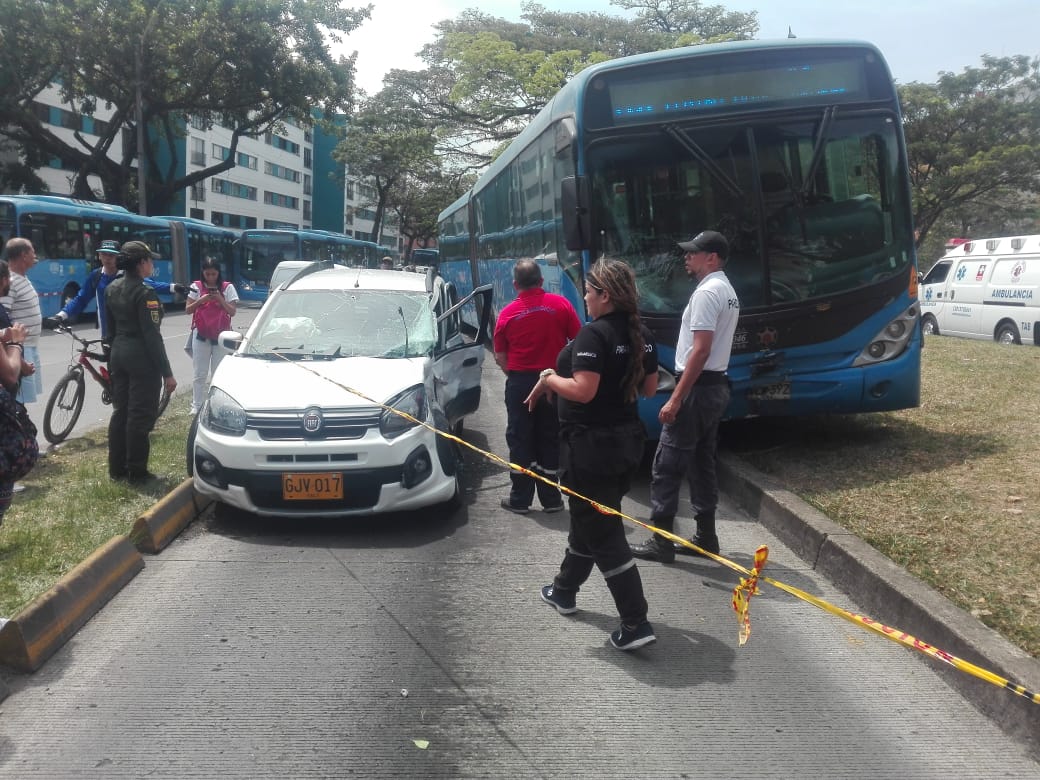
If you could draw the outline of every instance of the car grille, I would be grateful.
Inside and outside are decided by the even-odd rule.
[[[342,440],[361,439],[370,428],[378,428],[382,410],[377,407],[343,409],[321,409],[322,421],[321,427],[315,432],[306,431],[303,424],[305,413],[310,410],[274,411],[253,411],[248,414],[246,427],[257,432],[261,439],[271,441]]]

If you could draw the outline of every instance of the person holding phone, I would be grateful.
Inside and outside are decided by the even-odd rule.
[[[209,379],[225,354],[218,344],[219,333],[231,329],[231,318],[236,313],[238,296],[233,284],[223,280],[219,263],[211,257],[206,257],[202,264],[201,279],[194,282],[190,287],[185,308],[185,312],[192,315],[193,396],[190,414],[198,413],[204,401]]]

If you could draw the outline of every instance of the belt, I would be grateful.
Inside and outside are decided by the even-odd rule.
[[[195,339],[201,341],[208,342],[214,345],[218,345],[218,339],[213,339],[207,338],[203,336],[196,331],[195,334]]]
[[[729,377],[725,371],[712,371],[702,370],[700,374],[695,382],[695,386],[707,386],[727,384],[729,381]],[[680,382],[683,372],[679,372],[676,376],[676,383]]]

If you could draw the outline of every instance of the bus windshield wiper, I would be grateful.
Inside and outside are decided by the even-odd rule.
[[[708,170],[710,174],[720,181],[733,197],[741,198],[743,194],[739,184],[733,179],[683,130],[673,124],[664,124],[661,129],[670,136]]]
[[[838,110],[838,106],[830,106],[824,110],[818,133],[814,145],[813,154],[799,193],[801,197],[800,199],[804,204],[814,186],[816,174],[822,161],[832,125]]]

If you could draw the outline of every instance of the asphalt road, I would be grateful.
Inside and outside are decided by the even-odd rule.
[[[712,562],[682,559],[674,565],[640,564],[658,643],[629,655],[613,649],[607,639],[618,618],[598,572],[578,595],[579,613],[564,618],[540,602],[537,589],[551,580],[565,547],[567,514],[515,516],[498,507],[509,480],[500,468],[475,456],[468,458],[466,501],[459,511],[315,522],[261,519],[229,511],[203,516],[160,554],[37,673],[6,678],[11,694],[0,705],[0,778],[71,777],[515,777],[1040,778],[1040,768],[1023,749],[973,709],[921,657],[767,587],[753,600],[751,641],[740,648],[730,598],[736,575]],[[770,547],[769,575],[854,610],[859,608],[727,500],[720,525],[723,553],[748,566],[759,543]],[[467,422],[466,439],[477,446],[505,453],[501,374],[487,362],[482,410]],[[646,518],[648,485],[642,480],[626,501],[625,511]]]

